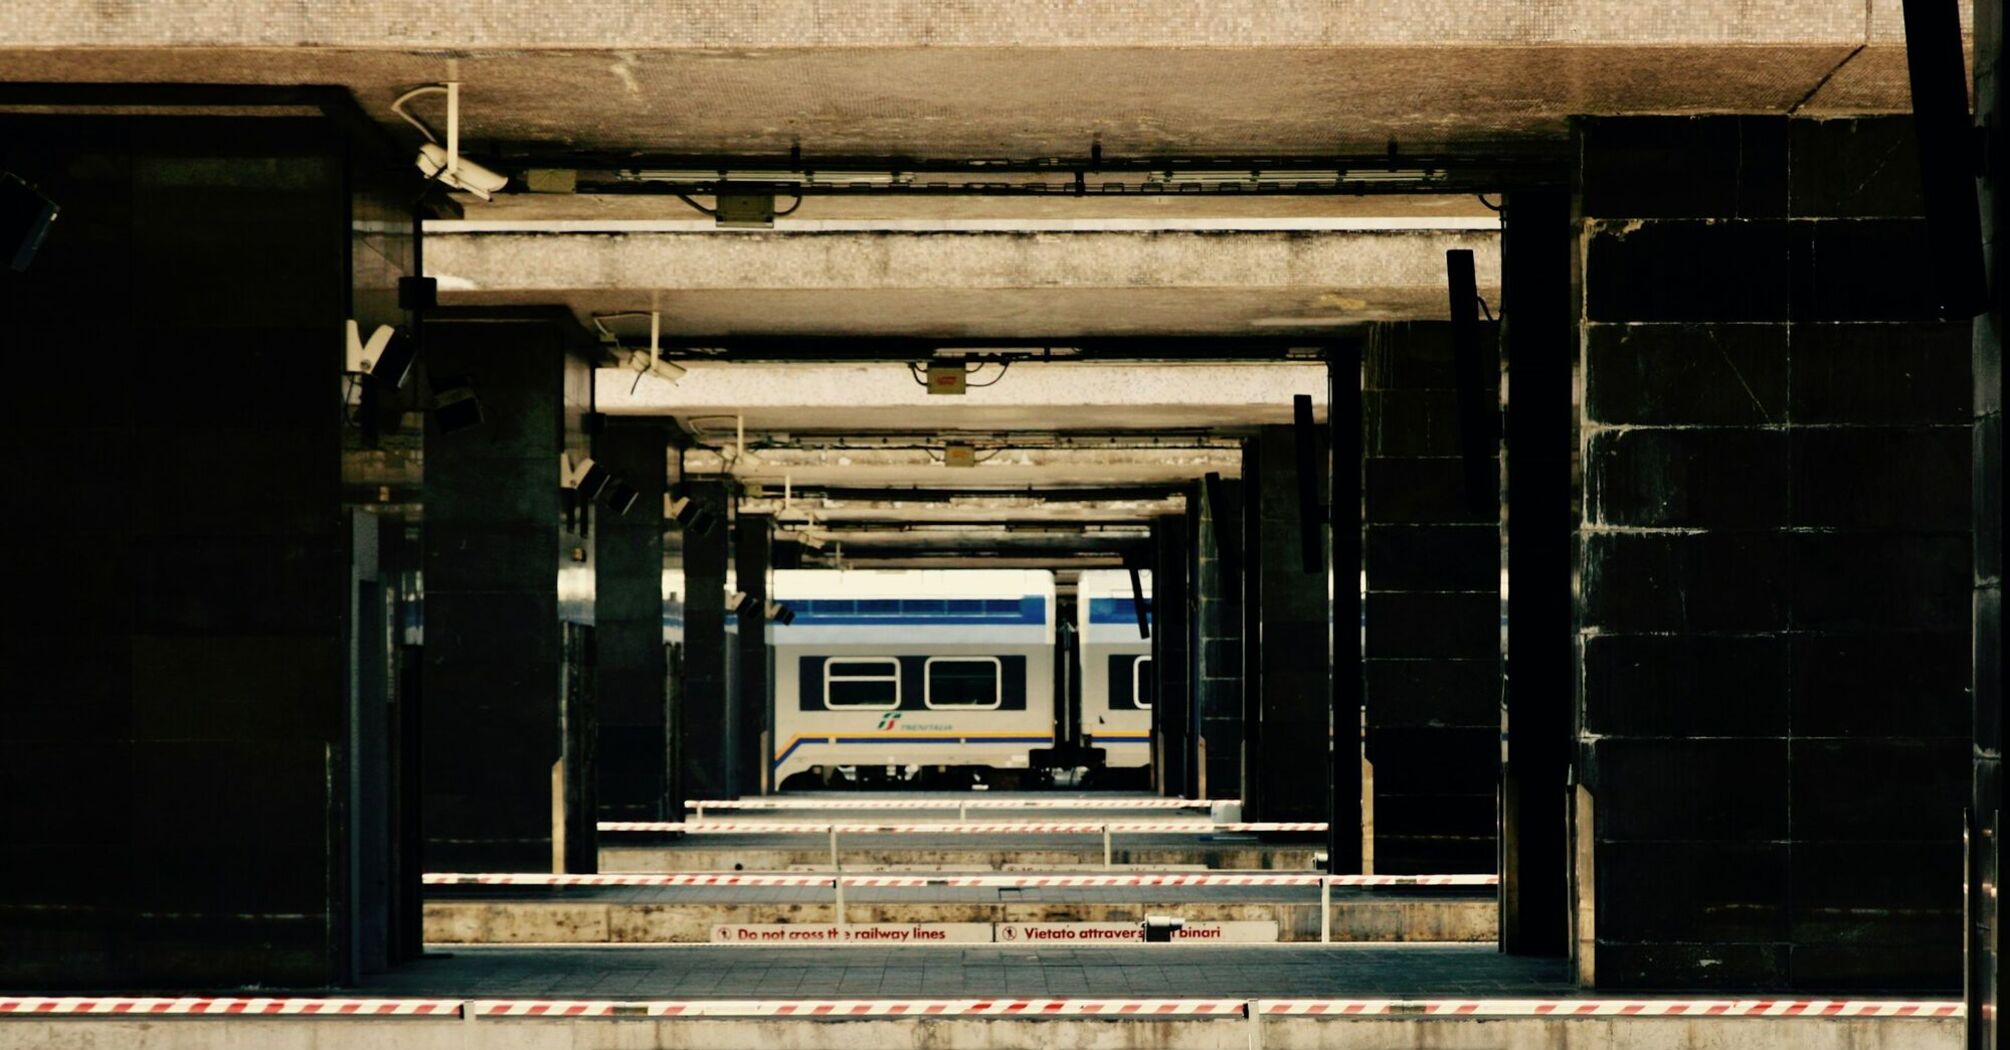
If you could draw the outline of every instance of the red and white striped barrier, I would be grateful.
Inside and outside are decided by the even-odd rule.
[[[939,823],[805,823],[781,821],[706,821],[671,822],[629,821],[600,822],[596,827],[603,832],[680,832],[690,834],[984,834],[1000,835],[1139,833],[1186,833],[1190,834],[1292,832],[1326,832],[1326,822],[1253,822],[1213,823],[1200,820],[1180,821],[1048,822],[1002,821]]]
[[[621,1016],[625,1014],[658,1017],[765,1018],[884,1018],[929,1016],[990,1017],[1077,1017],[1247,1016],[1247,1001],[1231,999],[990,999],[947,1000],[806,1000],[666,1001],[633,1003],[514,1001],[475,1001],[469,1007],[475,1017],[530,1016]]]
[[[1846,1018],[1951,1019],[1966,1016],[1961,1001],[1848,1000],[1518,999],[1125,999],[731,1000],[707,1001],[509,1000],[282,998],[0,997],[0,1018],[115,1016],[376,1018],[601,1018],[646,1017],[839,1019],[921,1017],[1249,1017],[1252,1009],[1259,1018],[1299,1017],[1337,1019],[1428,1017],[1491,1018]]]
[[[830,887],[832,875],[776,873],[745,874],[741,873],[578,874],[522,873],[427,873],[421,877],[424,884],[443,886],[468,885],[548,887],[615,887],[620,886],[695,887]]]
[[[1258,1000],[1257,1009],[1264,1016],[1374,1017],[1379,1016],[1563,1017],[1572,1018],[1595,1017],[1958,1017],[1964,1015],[1964,1004],[1958,1001],[1810,1000],[1661,1000],[1551,999],[1439,1000],[1334,999],[1330,1000]]]
[[[685,805],[695,811],[722,810],[774,812],[827,810],[835,811],[970,810],[1206,810],[1221,800],[1193,800],[1170,798],[1109,798],[1087,797],[1051,798],[995,798],[985,797],[965,799],[926,798],[879,799],[787,797],[688,801]]]
[[[0,997],[0,1018],[21,1016],[122,1015],[191,1015],[355,1017],[426,1017],[461,1016],[462,1000],[423,999],[257,998],[219,998],[197,997],[169,998],[121,997]]]
[[[1240,887],[1315,887],[1446,886],[1497,887],[1499,876],[1486,874],[1436,875],[1325,875],[1314,873],[1207,873],[1059,874],[866,874],[848,875],[777,873],[550,874],[544,873],[429,873],[423,876],[424,884],[442,886],[473,885],[563,888],[576,886],[747,887],[830,886],[835,879],[850,887],[1060,888],[1179,887],[1233,886]]]

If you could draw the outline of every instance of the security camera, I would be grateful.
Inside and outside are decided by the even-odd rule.
[[[387,325],[379,325],[366,341],[361,338],[359,322],[351,319],[346,322],[346,369],[348,373],[366,375],[378,383],[391,388],[402,388],[409,376],[416,357],[416,349],[412,340],[398,329]]]
[[[788,626],[794,622],[796,615],[793,609],[785,603],[769,602],[765,606],[766,619],[781,626]]]
[[[568,453],[561,453],[560,458],[561,467],[560,478],[562,488],[578,490],[586,500],[596,499],[614,479],[612,474],[598,465],[589,457],[574,465]]]
[[[434,142],[421,144],[415,164],[427,180],[436,180],[450,187],[468,192],[486,201],[508,184],[509,178],[462,156],[450,168],[448,151]]]
[[[718,526],[717,516],[686,495],[674,497],[666,493],[665,498],[664,516],[677,522],[685,531],[697,535],[708,535]]]
[[[426,179],[469,192],[487,201],[508,183],[508,176],[497,173],[466,158],[460,151],[459,85],[456,81],[419,87],[405,93],[390,105],[392,112],[414,126],[427,140],[420,148],[415,163]],[[420,94],[443,93],[447,96],[447,120],[444,146],[430,127],[402,107]]]
[[[24,273],[46,237],[61,210],[56,204],[24,180],[10,172],[0,171],[0,258],[7,259],[8,269]]]
[[[630,369],[640,374],[647,374],[673,383],[688,373],[687,369],[658,357],[653,351],[645,349],[637,349],[630,352],[627,363]]]
[[[744,592],[735,590],[728,590],[725,594],[725,602],[728,609],[736,614],[743,614],[751,609],[750,596]]]

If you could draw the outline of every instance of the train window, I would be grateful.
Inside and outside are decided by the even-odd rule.
[[[824,667],[824,705],[830,709],[846,708],[897,709],[900,705],[900,672],[898,659],[890,657],[869,657],[865,658],[827,658]]]
[[[991,709],[1001,707],[1001,661],[994,657],[929,657],[924,664],[925,706],[932,708],[967,708]]]
[[[1155,681],[1152,657],[1142,656],[1132,664],[1132,696],[1135,706],[1140,709],[1149,710],[1153,705],[1153,697],[1155,690]]]

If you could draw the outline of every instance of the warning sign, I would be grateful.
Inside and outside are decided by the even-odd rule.
[[[996,938],[999,943],[1053,943],[1082,944],[1140,942],[1144,940],[1143,932],[1137,923],[1107,922],[1091,923],[1001,923],[996,925]],[[1190,922],[1173,933],[1173,942],[1180,943],[1269,943],[1278,940],[1278,924],[1274,921],[1242,921]]]
[[[841,927],[831,924],[722,924],[713,926],[712,942],[720,944],[897,943],[943,944],[952,943],[988,943],[992,941],[992,925],[987,923],[923,923],[919,924],[851,924]]]

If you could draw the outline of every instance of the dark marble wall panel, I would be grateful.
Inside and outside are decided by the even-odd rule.
[[[1577,778],[1592,802],[1590,878],[1575,887],[1593,921],[1579,933],[1579,973],[1598,987],[1946,990],[1960,984],[1960,845],[1968,734],[1962,675],[1970,590],[1968,386],[1959,326],[1934,320],[1908,119],[1719,118],[1589,119],[1578,124],[1578,272],[1583,377]]]
[[[429,418],[426,439],[426,515],[423,540],[425,622],[423,756],[425,862],[429,871],[553,871],[555,767],[562,753],[560,710],[564,651],[559,602],[559,561],[563,530],[558,465],[565,433],[564,352],[561,330],[548,319],[441,316],[427,321],[425,366],[430,383],[465,375],[482,401],[484,424],[446,434]]]
[[[1466,498],[1449,323],[1418,323],[1377,325],[1367,343],[1363,372],[1365,484],[1361,530],[1366,581],[1365,750],[1372,769],[1372,869],[1378,873],[1493,872],[1497,866],[1495,799],[1499,767],[1500,540],[1496,507],[1472,508]],[[1483,323],[1487,375],[1496,375],[1497,329]]]
[[[349,552],[340,492],[342,321],[350,306],[348,155],[343,138],[320,119],[139,119],[8,116],[0,119],[0,165],[39,185],[64,211],[28,273],[0,278],[4,341],[18,367],[0,392],[0,461],[9,464],[5,546],[17,556],[1,601],[8,625],[0,650],[0,980],[15,988],[321,986],[350,976],[344,648]]]

